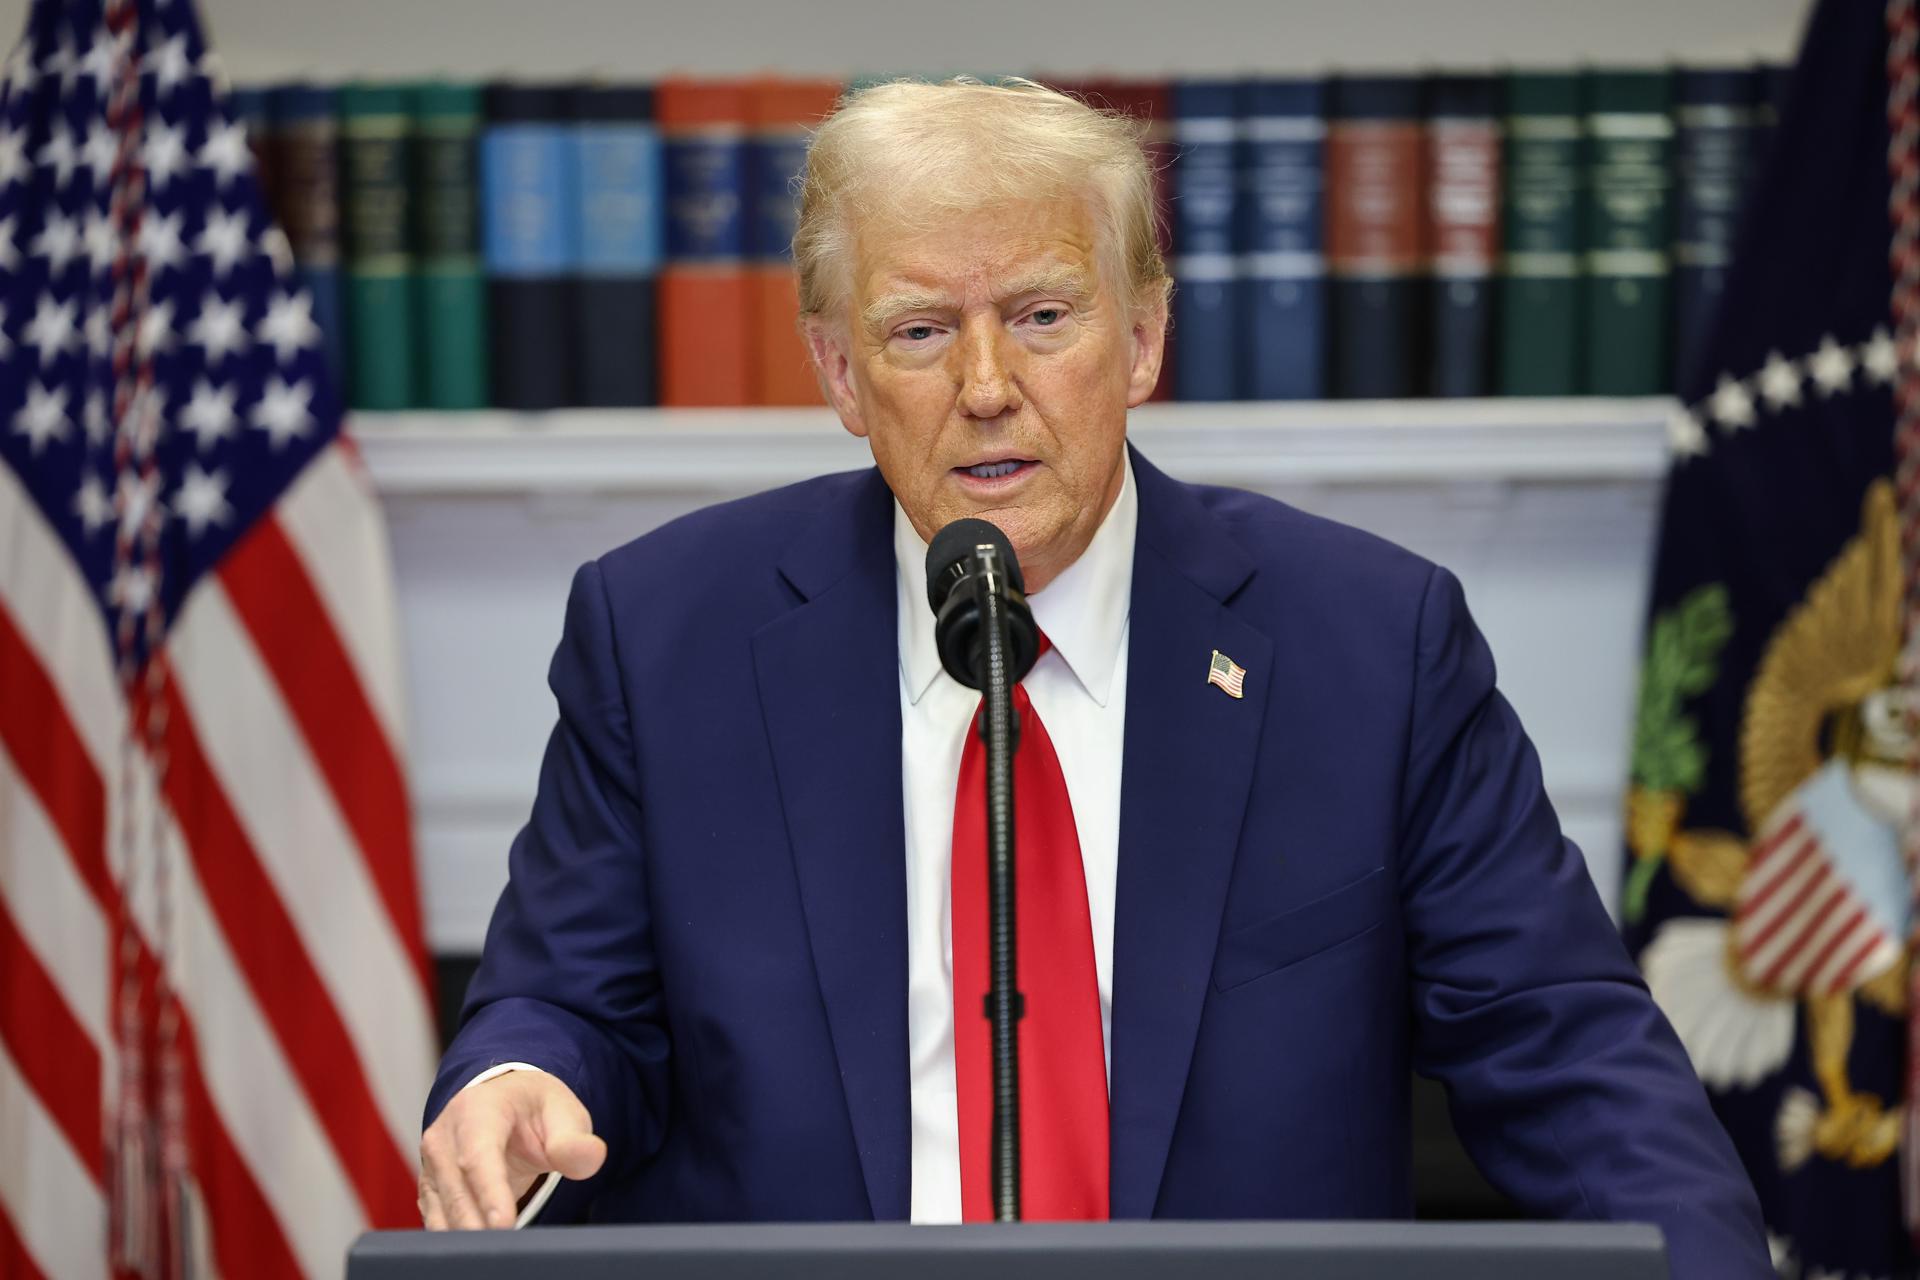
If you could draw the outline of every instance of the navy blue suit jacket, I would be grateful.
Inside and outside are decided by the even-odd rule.
[[[1649,998],[1543,792],[1539,768],[1452,576],[1400,548],[1256,495],[1173,482],[1135,454],[1139,498],[1121,803],[1111,1029],[1111,1211],[1116,1218],[1393,1218],[1411,1213],[1408,1068],[1442,1079],[1467,1148],[1494,1184],[1540,1216],[1649,1220],[1666,1229],[1678,1276],[1771,1275],[1753,1193],[1675,1037]],[[692,514],[581,568],[550,677],[560,714],[458,1035],[445,1056],[426,1116],[489,1064],[520,1059],[549,1069],[580,1095],[611,1152],[601,1175],[561,1189],[546,1217],[657,1221],[905,1218],[909,1210],[910,1142],[903,811],[892,498],[876,471],[831,476]],[[1247,668],[1243,701],[1204,680],[1215,648]]]

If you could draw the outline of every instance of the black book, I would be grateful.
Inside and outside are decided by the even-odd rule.
[[[481,157],[485,265],[489,281],[489,344],[494,404],[509,409],[545,410],[576,402],[570,355],[575,344],[572,297],[579,248],[568,88],[501,84],[488,88]]]

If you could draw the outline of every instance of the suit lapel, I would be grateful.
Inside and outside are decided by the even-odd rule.
[[[756,676],[793,852],[806,926],[874,1218],[905,1219],[909,1208],[910,1132],[905,861],[895,590],[889,494],[875,471],[852,504],[825,511],[782,562],[781,571],[803,601],[754,635]]]
[[[1113,966],[1111,1118],[1111,1207],[1114,1218],[1147,1217],[1153,1210],[1186,1083],[1253,771],[1272,674],[1271,642],[1225,607],[1253,571],[1251,559],[1191,493],[1133,455],[1141,506],[1132,591]],[[1246,669],[1244,699],[1234,699],[1205,680],[1216,648]]]

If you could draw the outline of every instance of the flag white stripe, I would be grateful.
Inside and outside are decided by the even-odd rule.
[[[401,1153],[413,1153],[419,1138],[419,1108],[431,1083],[435,1048],[425,994],[418,983],[402,980],[412,969],[358,849],[277,686],[220,583],[208,579],[175,621],[171,644],[175,678],[202,748],[342,1020],[389,1129]]]
[[[1760,856],[1743,881],[1737,894],[1737,905],[1743,906],[1757,898],[1791,868],[1796,858],[1804,847],[1815,842],[1815,838],[1811,833],[1798,832]]]
[[[55,685],[77,733],[86,744],[111,795],[124,717],[101,614],[68,554],[10,468],[0,464],[0,604]]]
[[[275,507],[276,517],[300,557],[397,758],[404,758],[405,724],[399,632],[386,535],[375,495],[361,463],[338,441],[312,461]]]
[[[0,1205],[35,1264],[51,1280],[93,1280],[106,1275],[106,1206],[103,1194],[27,1084],[4,1042],[0,1042]]]
[[[48,819],[39,798],[22,780],[4,744],[0,744],[0,897],[27,944],[41,962],[69,1010],[96,1045],[104,1047],[111,1037],[108,1022],[109,959],[108,922]]]
[[[1817,901],[1810,899],[1806,909],[1781,932],[1797,937],[1829,898],[1834,900],[1826,917],[1808,940],[1795,948],[1773,985],[1779,990],[1796,991],[1825,944],[1852,922],[1859,903],[1836,878],[1831,889],[1816,895]],[[1857,929],[1868,924],[1863,918],[1853,926]]]
[[[308,1277],[337,1277],[344,1250],[366,1223],[346,1176],[235,961],[204,895],[176,824],[170,814],[163,827],[172,910],[168,973],[195,1024],[203,1078],[217,1115],[273,1213],[292,1252]],[[156,954],[162,953],[154,876],[136,877],[131,902],[133,914]],[[135,821],[150,823],[148,770],[136,764]]]
[[[1742,950],[1779,920],[1779,925],[1757,952],[1743,958],[1753,972],[1762,971],[1791,939],[1793,930],[1789,918],[1801,909],[1803,895],[1828,873],[1824,856],[1817,851],[1802,863],[1789,878],[1783,879],[1771,898],[1758,909],[1739,918],[1737,932]]]

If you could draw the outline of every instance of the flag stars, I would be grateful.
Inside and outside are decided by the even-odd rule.
[[[285,293],[277,294],[269,304],[267,313],[258,326],[260,338],[274,347],[279,363],[289,363],[302,348],[316,346],[322,337],[319,328],[312,318],[312,299],[305,291],[290,295]]]
[[[1753,400],[1744,383],[1723,373],[1708,403],[1712,419],[1729,430],[1751,427],[1756,421]]]
[[[236,428],[236,393],[230,383],[217,388],[205,378],[198,380],[189,402],[179,415],[180,424],[195,435],[198,449],[203,452],[230,436]]]
[[[12,352],[13,345],[12,340],[5,330],[6,316],[6,307],[4,303],[0,303],[0,357],[4,357]]]
[[[112,522],[114,517],[113,505],[98,477],[90,471],[84,473],[71,510],[82,522],[86,535],[90,537]]]
[[[1871,382],[1888,385],[1893,383],[1898,364],[1897,348],[1893,338],[1883,325],[1876,329],[1870,339],[1859,346],[1859,357],[1861,368]]]
[[[252,156],[247,141],[244,126],[237,121],[213,125],[197,155],[197,164],[214,172],[220,189],[224,190],[232,181],[250,170],[252,163]]]
[[[174,303],[170,300],[151,304],[139,318],[136,334],[136,348],[140,357],[147,357],[170,348],[172,344]]]
[[[47,140],[36,156],[37,163],[44,167],[50,167],[54,170],[56,187],[63,188],[68,185],[79,162],[79,153],[75,146],[73,137],[64,120],[56,123]]]
[[[29,176],[33,170],[25,152],[29,135],[24,128],[0,130],[0,187],[12,185]]]
[[[119,472],[113,503],[118,519],[119,536],[125,540],[137,536],[154,510],[158,495],[159,478],[157,474],[141,475],[130,469]]]
[[[149,53],[143,61],[143,70],[155,76],[157,95],[163,101],[193,74],[193,63],[187,49],[187,38],[183,35],[177,35]]]
[[[81,236],[74,220],[56,211],[49,213],[42,229],[31,244],[32,253],[47,258],[50,275],[57,276],[63,272],[71,260],[81,252]]]
[[[252,425],[268,434],[272,446],[276,451],[285,447],[288,442],[306,434],[314,421],[308,407],[312,397],[312,386],[306,379],[290,386],[282,377],[274,376],[269,379],[266,388],[251,414]]]
[[[246,348],[251,342],[244,321],[244,304],[241,300],[225,301],[217,293],[209,292],[204,298],[198,315],[187,331],[188,343],[204,348],[207,367],[211,368],[219,364],[228,355]]]
[[[50,294],[42,294],[36,305],[36,312],[22,333],[22,340],[39,350],[39,363],[43,366],[50,363],[75,345],[77,338],[75,327],[77,304],[73,302],[60,303]]]
[[[38,74],[32,60],[30,42],[22,41],[7,60],[4,72],[4,87],[0,89],[0,98],[13,99],[31,90],[37,82]]]
[[[1802,403],[1801,376],[1796,362],[1785,359],[1778,350],[1770,351],[1765,364],[1758,375],[1758,386],[1761,395],[1770,409],[1776,412]]]
[[[36,379],[28,387],[26,404],[14,414],[13,427],[15,433],[27,437],[31,453],[37,456],[49,441],[65,441],[68,423],[66,408],[68,393],[64,386],[56,386],[50,389]]]
[[[95,121],[89,127],[87,138],[79,153],[79,162],[90,169],[97,186],[105,184],[110,178],[119,154],[118,142],[114,133],[101,122]]]
[[[112,346],[111,313],[106,306],[96,306],[89,310],[84,326],[84,337],[87,348],[94,357],[104,360],[110,355]]]
[[[88,209],[82,237],[85,252],[90,264],[90,274],[98,274],[110,270],[118,253],[120,242],[118,232],[111,219],[96,209]]]
[[[95,447],[105,445],[111,433],[111,422],[107,411],[105,393],[98,388],[89,393],[84,405],[82,423],[89,445]]]
[[[136,239],[138,250],[146,261],[150,277],[156,279],[164,271],[178,266],[186,257],[186,250],[182,241],[182,229],[183,215],[178,212],[163,216],[151,211],[142,219]]]
[[[79,74],[94,80],[97,93],[104,97],[113,79],[119,57],[120,49],[117,40],[104,27],[97,30],[90,48],[78,65]]]
[[[153,574],[144,566],[128,563],[117,570],[109,583],[108,598],[110,604],[124,612],[143,615],[155,599],[155,583]]]
[[[156,191],[164,189],[170,181],[184,171],[188,164],[184,130],[167,124],[157,119],[148,124],[142,152],[142,162],[151,188]]]
[[[225,471],[217,469],[210,473],[203,471],[197,463],[189,461],[173,503],[174,514],[186,522],[190,537],[202,537],[209,525],[224,525],[233,515],[232,509],[226,498],[228,480]]]
[[[278,226],[269,225],[260,238],[261,247],[269,258],[276,276],[282,278],[290,276],[295,268],[295,259],[290,243],[282,230]]]
[[[1683,458],[1703,456],[1709,452],[1709,437],[1698,417],[1693,413],[1683,410],[1676,410],[1670,417],[1668,423],[1668,435],[1670,447],[1675,456]]]
[[[245,210],[228,211],[217,207],[209,211],[203,228],[195,242],[196,251],[209,257],[216,277],[223,278],[247,255],[250,242],[250,214]]]
[[[1823,338],[1820,346],[1808,360],[1809,372],[1822,398],[1829,398],[1847,389],[1852,377],[1854,362],[1850,353],[1829,334]]]
[[[15,217],[10,215],[0,221],[0,270],[12,271],[18,268],[20,260],[15,238]]]

